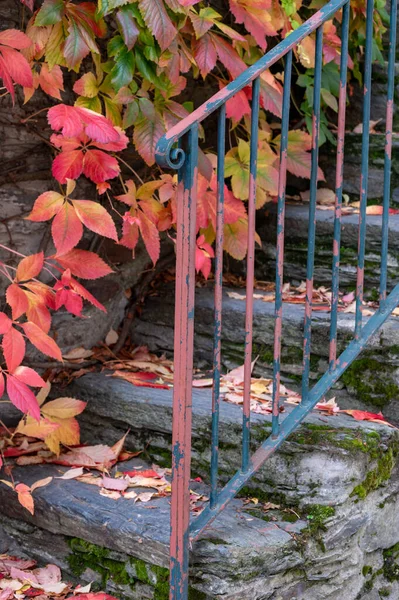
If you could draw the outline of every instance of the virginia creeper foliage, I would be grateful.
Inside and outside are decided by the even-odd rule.
[[[27,219],[36,222],[50,222],[54,250],[46,257],[42,252],[22,257],[17,269],[1,261],[0,271],[7,281],[6,301],[9,308],[0,314],[0,331],[4,363],[0,371],[0,395],[6,390],[12,403],[33,419],[40,420],[40,407],[31,388],[44,387],[44,380],[31,368],[22,366],[27,340],[46,356],[61,361],[61,351],[50,334],[51,313],[62,308],[80,317],[84,300],[105,311],[79,280],[102,278],[112,270],[96,253],[77,248],[86,229],[124,245],[134,252],[140,237],[154,265],[160,256],[160,232],[169,231],[173,238],[176,219],[176,175],[161,173],[155,165],[154,152],[158,138],[195,108],[184,91],[206,79],[212,92],[224,87],[280,40],[286,37],[325,2],[317,0],[303,6],[301,0],[227,0],[224,15],[202,0],[92,0],[84,2],[68,0],[20,0],[24,7],[23,30],[0,31],[0,77],[13,102],[27,102],[40,90],[46,97],[48,136],[55,153],[51,173],[60,185],[38,196]],[[247,241],[247,209],[249,174],[249,137],[251,89],[243,89],[226,107],[230,125],[225,176],[225,250],[236,259],[245,258]],[[279,140],[284,62],[261,76],[261,112],[260,117],[257,208],[276,198],[278,181]],[[297,123],[289,134],[288,169],[295,176],[309,178],[311,138],[310,134],[315,42],[312,34],[295,49],[298,66],[294,101],[297,109]],[[216,217],[216,183],[212,136],[200,131],[206,152],[200,151],[197,226],[196,269],[208,277],[212,264]],[[326,116],[337,111],[340,50],[340,13],[334,21],[327,22],[324,27],[321,142],[332,137]],[[365,2],[360,0],[352,3],[351,39],[349,63],[354,77],[360,79],[358,63],[365,34]],[[123,151],[132,144],[146,167],[154,167],[144,182],[134,171],[127,176]],[[380,40],[387,17],[383,0],[377,0],[375,57],[380,56]],[[80,177],[92,181],[94,194],[90,199],[80,197],[74,189]]]

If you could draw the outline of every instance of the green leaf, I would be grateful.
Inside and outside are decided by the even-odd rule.
[[[133,78],[135,67],[135,61],[134,56],[132,51],[128,51],[126,47],[117,56],[115,61],[115,65],[111,71],[111,80],[114,87],[117,90],[126,85],[129,85]]]
[[[156,72],[155,65],[151,62],[146,59],[140,49],[136,47],[135,50],[135,55],[137,68],[145,80],[149,81],[151,83],[156,87],[162,90],[166,88],[161,79]]]
[[[336,112],[338,112],[338,103],[336,98],[331,93],[331,92],[323,88],[321,88],[321,95],[326,105]]]
[[[122,124],[121,107],[114,103],[109,97],[103,96],[103,100],[105,105],[106,113],[106,117],[116,126],[120,127]]]
[[[332,93],[335,97],[339,97],[340,78],[339,69],[338,65],[332,61],[323,66],[321,79],[322,87]]]
[[[89,109],[101,114],[102,112],[102,107],[101,102],[98,96],[96,97],[90,98],[82,96],[81,96],[79,97],[78,97],[75,103],[76,106],[81,106],[81,107]]]
[[[109,57],[114,57],[118,55],[122,50],[126,48],[125,43],[121,35],[115,35],[108,43],[107,48],[107,52]],[[103,70],[107,70],[104,67],[103,68]]]
[[[116,20],[118,25],[119,30],[128,49],[131,50],[137,40],[139,34],[139,30],[135,21],[132,10],[128,7],[124,7],[119,10],[116,16]]]
[[[122,128],[125,129],[135,124],[139,114],[139,109],[137,101],[130,103],[127,107],[123,115]]]
[[[53,26],[49,39],[46,46],[46,51],[45,58],[50,70],[56,65],[64,66],[66,63],[63,55],[62,50],[66,35],[63,22],[61,21]]]
[[[70,25],[68,29],[69,34],[65,42],[64,49],[64,55],[67,66],[71,69],[77,70],[79,67],[82,60],[90,51],[85,39],[79,26],[74,19],[70,19]]]
[[[107,14],[108,14],[109,10],[109,0],[97,0],[97,9],[96,14],[97,18],[101,18]]]
[[[35,26],[43,26],[52,25],[58,23],[62,19],[64,12],[65,5],[63,0],[45,0],[35,19]]]

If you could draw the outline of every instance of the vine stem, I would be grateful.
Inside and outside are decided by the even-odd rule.
[[[141,183],[143,185],[144,185],[144,181],[143,180],[133,168],[125,161],[120,157],[116,155],[114,155],[117,160],[118,160],[128,168],[137,178]]]

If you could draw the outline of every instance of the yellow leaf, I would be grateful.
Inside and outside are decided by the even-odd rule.
[[[39,423],[38,421],[29,416],[21,420],[15,432],[21,434],[31,437],[39,438],[43,440],[52,433],[59,428],[59,424],[48,420],[47,418],[41,418]]]
[[[48,380],[48,382],[46,382],[46,386],[40,389],[40,390],[36,396],[39,406],[43,404],[47,397],[51,389],[51,384]]]
[[[36,489],[47,485],[51,482],[53,478],[51,476],[37,481],[32,484],[30,490],[32,492]]]
[[[52,418],[63,419],[68,419],[77,415],[83,412],[84,408],[86,407],[86,403],[82,401],[73,398],[63,397],[47,403],[42,407],[42,413]]]
[[[59,425],[58,429],[45,438],[45,442],[49,449],[57,455],[60,455],[60,444],[68,446],[74,446],[79,444],[80,440],[80,430],[79,425],[76,419],[72,417],[67,419],[58,419],[53,417],[54,422]]]

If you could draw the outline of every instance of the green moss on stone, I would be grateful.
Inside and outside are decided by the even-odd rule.
[[[394,381],[392,375],[396,368],[385,361],[366,356],[353,362],[351,366],[342,374],[342,381],[349,389],[353,389],[359,399],[366,403],[370,403],[376,406],[383,406],[399,395],[399,387]]]
[[[369,565],[364,565],[362,569],[362,573],[364,577],[366,577],[372,574],[373,568]]]
[[[368,494],[378,489],[382,484],[390,479],[392,471],[395,465],[399,450],[399,445],[397,440],[395,440],[386,451],[379,449],[380,455],[377,461],[377,465],[367,473],[365,480],[360,484],[355,487],[350,496],[356,496],[360,499],[367,498]]]
[[[311,505],[306,508],[307,512],[308,528],[307,528],[310,533],[314,534],[321,531],[325,531],[326,529],[325,523],[327,520],[335,515],[335,508],[331,506],[317,505]]]

